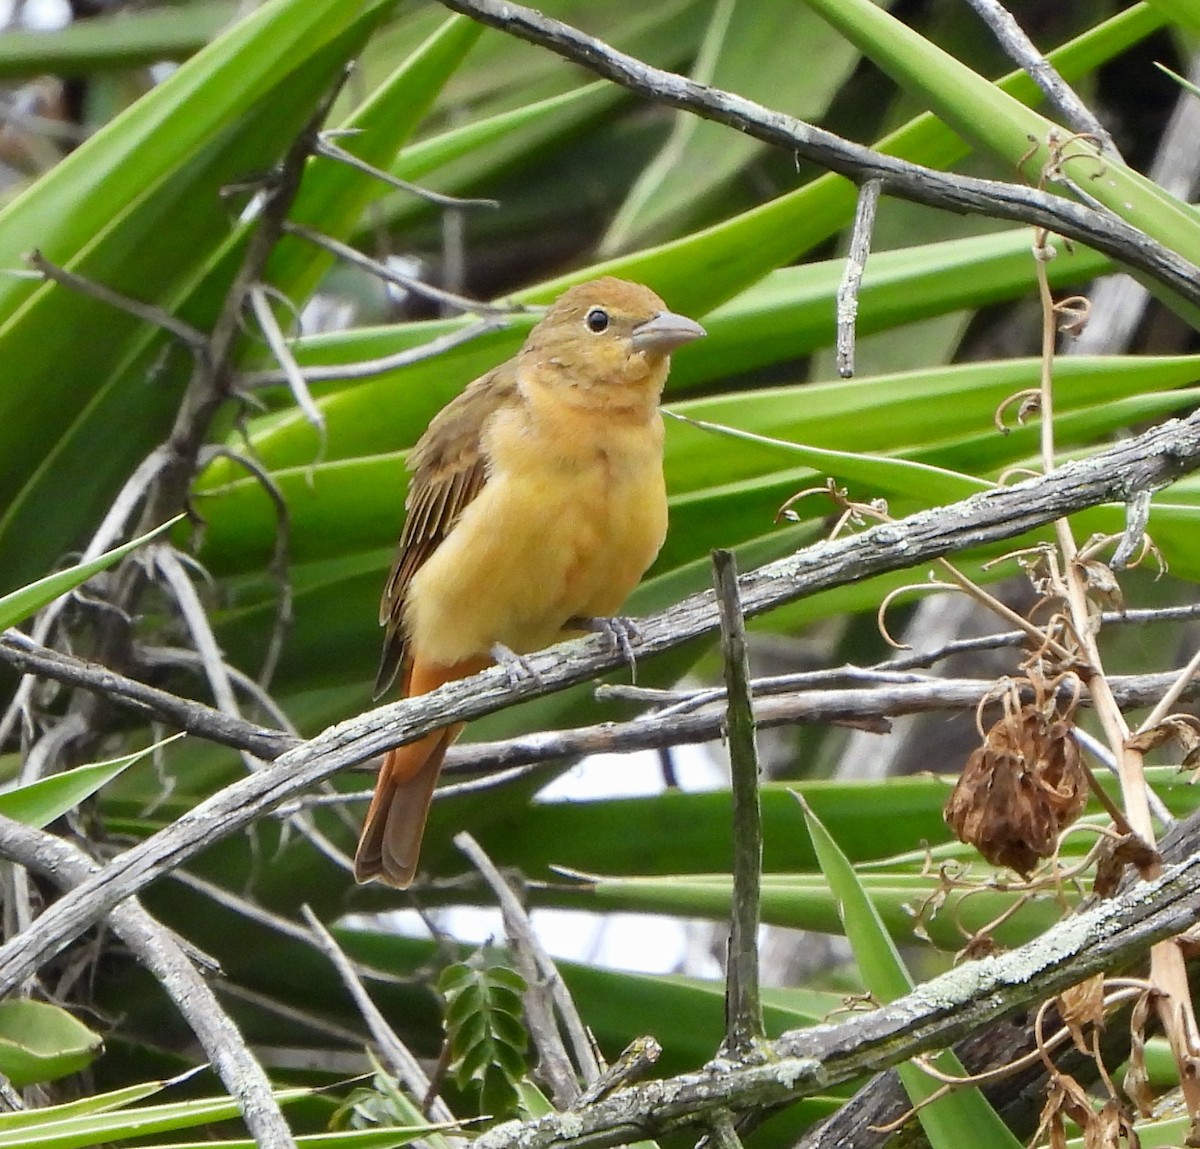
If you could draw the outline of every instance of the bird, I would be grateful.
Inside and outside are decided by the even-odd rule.
[[[379,621],[386,631],[374,696],[385,694],[399,676],[404,697],[415,697],[499,663],[518,675],[525,656],[578,633],[608,628],[616,641],[628,641],[616,613],[660,551],[667,529],[662,417],[658,406],[673,350],[706,334],[700,324],[669,309],[647,286],[609,276],[567,288],[533,327],[518,353],[475,380],[437,413],[406,459],[411,475],[397,554],[382,594]],[[407,889],[416,874],[421,842],[442,759],[464,726],[456,723],[389,751],[384,758],[354,859],[354,878]]]

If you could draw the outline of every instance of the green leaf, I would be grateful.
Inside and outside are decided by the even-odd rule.
[[[173,6],[161,10],[127,11],[74,22],[52,33],[6,28],[0,39],[0,80],[48,73],[76,76],[107,69],[123,69],[149,65],[166,60],[181,59],[199,50],[239,14],[239,0],[207,0],[203,3]]]
[[[861,884],[854,868],[800,795],[796,793],[823,873],[837,899],[846,934],[869,992],[887,1003],[908,993],[914,985],[893,942]],[[990,1149],[1016,1149],[1020,1144],[975,1086],[959,1088],[919,1108],[917,1114],[933,1149],[958,1149],[965,1144]],[[916,1106],[940,1090],[942,1085],[910,1062],[896,1067],[912,1102]],[[942,1073],[966,1076],[962,1064],[947,1050],[933,1060]]]
[[[0,1071],[17,1088],[48,1081],[82,1070],[98,1055],[103,1043],[103,1037],[85,1026],[64,1009],[42,1002],[20,998],[0,1001]]]
[[[781,34],[776,0],[721,0],[713,6],[706,35],[691,74],[693,79],[768,104],[771,108],[810,121],[818,120],[858,59],[858,53],[812,14],[797,9],[788,13],[786,34]],[[720,195],[728,183],[756,157],[768,149],[766,145],[687,112],[678,111],[666,144],[642,171],[613,220],[598,249],[602,256],[678,233]],[[796,44],[803,43],[808,66],[796,68]]]
[[[113,565],[125,556],[166,531],[184,517],[180,514],[147,533],[107,552],[94,559],[44,577],[33,583],[0,598],[0,630],[15,625],[58,598],[86,582],[90,578]]]
[[[437,987],[446,1001],[444,1020],[452,1061],[451,1070],[460,1087],[475,1086],[482,1114],[499,1117],[516,1112],[521,1101],[517,1086],[526,1076],[524,1055],[529,1039],[521,1019],[522,1005],[520,995],[525,989],[524,979],[506,964],[504,955],[488,944],[463,961],[445,968],[439,978]]]
[[[185,735],[177,734],[136,752],[107,761],[82,766],[60,772],[34,782],[0,793],[0,814],[35,828],[42,828],[75,807],[129,767],[149,755],[155,753]]]

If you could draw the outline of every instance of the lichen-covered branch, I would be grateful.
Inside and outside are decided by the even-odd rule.
[[[426,695],[385,706],[335,726],[279,757],[272,765],[235,782],[182,815],[175,823],[114,858],[103,870],[54,904],[27,930],[0,948],[0,994],[8,991],[124,899],[220,839],[239,832],[270,811],[341,770],[434,729],[490,713],[516,701],[581,683],[623,663],[604,636],[591,636],[535,654],[527,660],[536,673],[513,685],[503,668],[494,668]],[[819,543],[744,575],[738,582],[744,610],[748,618],[812,594],[874,575],[924,563],[944,554],[1014,537],[1086,507],[1111,500],[1126,501],[1136,490],[1160,488],[1179,476],[1200,467],[1200,415],[1170,421],[1089,457],[1066,464],[1050,475],[983,492],[965,500],[871,528],[860,535]],[[712,591],[692,596],[639,624],[643,658],[713,633],[719,624]]]

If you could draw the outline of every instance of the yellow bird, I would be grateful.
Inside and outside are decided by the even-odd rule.
[[[672,350],[705,334],[700,324],[668,310],[660,297],[644,286],[609,277],[569,288],[536,324],[518,354],[475,381],[436,415],[407,459],[412,476],[398,553],[384,591],[379,618],[387,633],[375,692],[385,692],[399,672],[405,697],[419,695],[500,662],[507,664],[614,616],[654,559],[666,535],[667,509],[663,472],[663,424],[658,408]],[[403,889],[413,880],[430,803],[445,751],[463,729],[458,723],[386,754],[355,857],[356,881],[380,880]]]

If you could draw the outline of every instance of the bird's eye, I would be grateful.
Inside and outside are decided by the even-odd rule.
[[[585,317],[585,322],[589,330],[594,333],[602,333],[609,327],[610,319],[608,314],[602,307],[592,307],[587,313]]]

